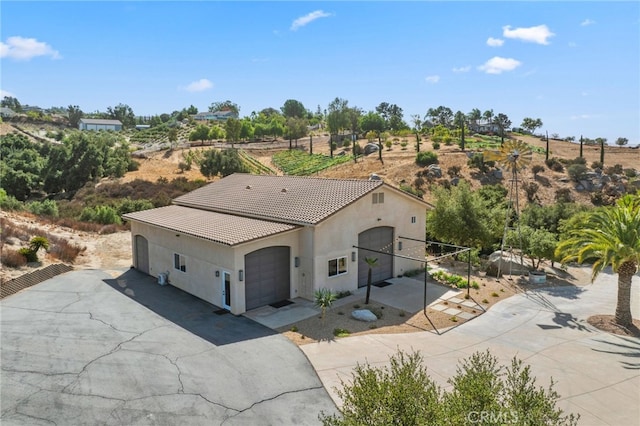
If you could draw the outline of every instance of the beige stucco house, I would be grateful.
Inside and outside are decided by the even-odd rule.
[[[175,199],[172,205],[123,215],[131,224],[134,267],[155,277],[166,272],[170,284],[236,314],[262,306],[297,297],[312,299],[315,290],[326,288],[336,291],[354,290],[367,284],[368,267],[363,258],[374,257],[379,260],[373,270],[373,282],[380,282],[421,266],[424,253],[426,203],[379,180],[356,180],[234,174]]]

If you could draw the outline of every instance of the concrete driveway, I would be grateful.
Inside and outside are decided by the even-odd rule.
[[[372,334],[301,346],[335,401],[339,404],[334,388],[340,385],[340,379],[349,379],[355,365],[367,362],[371,365],[387,365],[389,357],[399,349],[407,351],[418,350],[422,353],[430,376],[442,386],[447,386],[447,379],[455,374],[458,360],[478,351],[490,350],[505,365],[515,356],[530,364],[538,385],[547,386],[551,377],[557,382],[555,388],[562,398],[558,405],[564,410],[581,414],[580,425],[613,425],[620,426],[640,424],[640,339],[629,338],[601,332],[589,325],[585,320],[593,314],[614,314],[617,290],[617,275],[601,274],[595,284],[579,287],[560,287],[540,289],[516,295],[497,304],[481,316],[441,335],[428,332],[390,335]],[[632,311],[634,318],[640,318],[640,277],[634,276],[632,291]]]
[[[319,411],[335,413],[335,406],[306,358],[289,340],[246,318],[214,313],[215,308],[171,286],[159,287],[152,278],[130,270],[115,279],[101,271],[77,271],[64,274],[0,301],[1,349],[2,370],[0,377],[0,420],[3,425],[134,425],[138,424],[161,425],[284,425],[317,424]]]

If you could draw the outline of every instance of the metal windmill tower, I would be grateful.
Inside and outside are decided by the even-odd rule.
[[[521,273],[524,269],[522,249],[522,237],[520,227],[520,212],[518,192],[518,173],[529,165],[532,159],[532,152],[529,146],[521,141],[507,140],[499,150],[487,150],[483,153],[485,161],[495,161],[505,173],[511,172],[510,186],[509,191],[509,201],[505,221],[503,235],[501,245],[501,255],[498,270],[498,277],[501,275],[502,259],[505,252],[505,247],[508,231],[512,229],[516,231],[518,238],[518,247],[508,246],[509,259],[511,263],[517,253],[519,257],[520,269]]]

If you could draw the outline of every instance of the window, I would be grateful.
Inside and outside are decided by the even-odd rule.
[[[174,255],[174,268],[183,272],[186,272],[186,261],[184,256],[176,253]]]
[[[382,193],[373,193],[373,204],[380,204],[384,203],[384,193],[380,192]]]
[[[329,269],[328,276],[330,277],[345,274],[347,273],[347,256],[329,260],[328,265]]]
[[[416,223],[416,216],[412,216],[411,219],[411,223]]]

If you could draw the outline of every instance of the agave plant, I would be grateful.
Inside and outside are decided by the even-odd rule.
[[[315,306],[320,307],[321,309],[321,318],[324,319],[326,311],[337,298],[337,295],[330,290],[331,289],[323,288],[322,289],[316,290],[314,294]]]

